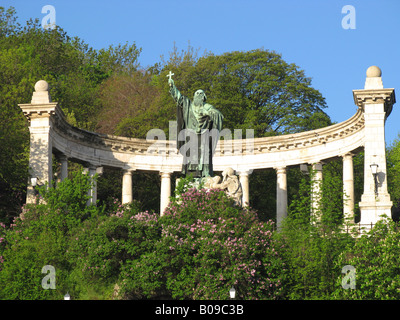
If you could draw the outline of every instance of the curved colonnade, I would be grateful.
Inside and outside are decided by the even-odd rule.
[[[380,70],[376,67],[369,67],[364,90],[353,90],[354,101],[357,107],[355,114],[348,120],[328,127],[300,133],[262,138],[231,140],[220,139],[213,158],[215,171],[222,171],[227,167],[232,167],[239,176],[243,190],[243,203],[249,203],[249,174],[256,169],[275,168],[277,175],[277,216],[278,226],[287,213],[287,192],[286,171],[287,167],[311,164],[316,171],[315,179],[322,180],[322,165],[324,161],[339,157],[343,158],[343,185],[346,196],[344,203],[345,215],[352,215],[354,208],[353,173],[352,156],[361,150],[365,150],[364,193],[360,206],[363,223],[375,223],[384,212],[390,216],[391,201],[387,192],[384,124],[395,102],[394,89],[383,89]],[[82,163],[87,167],[89,175],[94,175],[100,166],[119,168],[124,171],[123,180],[122,201],[126,203],[132,201],[132,172],[138,170],[159,172],[161,180],[160,214],[164,211],[171,193],[171,173],[180,171],[183,159],[176,148],[176,141],[168,140],[149,141],[90,132],[72,126],[67,122],[64,114],[56,102],[51,102],[47,83],[42,80],[36,83],[31,103],[19,105],[30,124],[30,174],[43,183],[52,180],[52,154],[56,155],[61,163],[61,179],[66,177],[68,170],[68,159]],[[370,167],[373,163],[378,165],[380,178],[376,187],[376,177],[371,175]],[[33,188],[29,185],[27,199],[28,203],[33,201]],[[92,190],[92,202],[96,202],[96,190]],[[316,201],[318,191],[314,189]]]

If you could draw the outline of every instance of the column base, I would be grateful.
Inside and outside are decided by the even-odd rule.
[[[391,216],[392,201],[390,201],[390,197],[388,194],[375,196],[375,194],[370,194],[366,195],[363,195],[359,206],[361,214],[361,219],[360,221],[361,227],[365,226],[366,230],[364,231],[370,231],[371,227],[381,220],[386,216],[390,218]]]

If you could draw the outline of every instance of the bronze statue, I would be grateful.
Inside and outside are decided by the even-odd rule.
[[[168,75],[169,79],[170,93],[174,99],[177,105],[177,148],[184,158],[182,169],[184,175],[192,174],[194,178],[199,178],[213,176],[213,166],[212,157],[219,138],[219,133],[222,129],[223,115],[214,107],[206,102],[207,98],[203,90],[197,90],[194,95],[193,101],[182,95],[176,87],[172,79],[172,75],[171,71]]]

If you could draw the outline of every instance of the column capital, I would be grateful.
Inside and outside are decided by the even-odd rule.
[[[170,178],[170,177],[173,172],[171,171],[160,171],[159,174],[162,178]]]
[[[65,154],[64,153],[61,153],[57,154],[57,157],[59,161],[67,161],[69,157]]]
[[[323,167],[323,166],[325,163],[321,161],[316,161],[318,162],[311,163],[312,167],[312,169],[318,171],[322,171]]]
[[[338,155],[343,158],[343,160],[347,158],[348,159],[352,158],[355,154],[351,152],[346,152],[348,153],[343,153]]]
[[[85,168],[89,170],[96,170],[98,166],[99,167],[102,166],[98,163],[86,162],[84,165]]]
[[[247,169],[243,170],[235,170],[238,175],[241,176],[249,176],[252,172],[252,170],[250,169]]]
[[[388,88],[386,89],[369,89],[353,90],[353,95],[354,101],[357,106],[362,107],[366,104],[374,104],[383,103],[392,104],[392,105],[396,102],[395,97],[394,88]]]
[[[29,120],[35,119],[38,118],[48,118],[53,115],[55,115],[58,111],[59,107],[57,102],[51,102],[53,103],[35,104],[18,104],[18,105],[21,109],[25,117]]]
[[[274,170],[275,168],[277,174],[283,174],[287,172],[287,168],[284,166],[280,166],[278,167],[274,167]]]
[[[132,169],[131,168],[127,169],[123,169],[123,174],[132,175],[135,170],[136,172],[136,169]]]
[[[97,173],[97,168],[101,166],[99,165],[98,165],[91,163],[87,163],[85,164],[84,165],[83,174],[88,174],[92,176]]]

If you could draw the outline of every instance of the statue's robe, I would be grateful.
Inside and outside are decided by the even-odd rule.
[[[170,93],[176,102],[177,106],[177,147],[184,158],[182,169],[183,175],[191,174],[195,177],[202,177],[213,176],[213,166],[212,157],[219,139],[219,133],[222,129],[223,115],[214,107],[207,103],[203,104],[199,109],[195,107],[192,101],[187,97],[182,95],[174,84],[170,88]],[[192,146],[196,145],[197,153]]]

